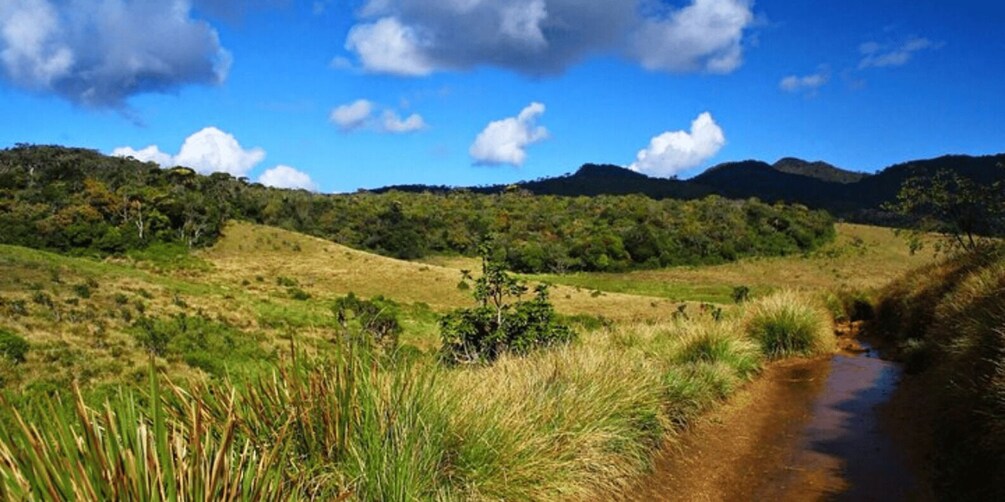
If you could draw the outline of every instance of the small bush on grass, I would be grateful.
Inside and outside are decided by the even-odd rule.
[[[132,333],[138,344],[153,354],[161,357],[178,358],[190,366],[204,371],[215,376],[223,376],[229,366],[241,365],[266,360],[269,356],[260,345],[260,337],[242,332],[224,323],[212,320],[201,315],[177,314],[167,318],[142,317],[133,322]]]
[[[16,364],[25,362],[26,356],[30,349],[30,344],[26,339],[16,334],[4,329],[0,329],[0,356]]]
[[[794,355],[810,355],[832,351],[835,346],[833,321],[828,311],[808,298],[791,291],[783,291],[761,299],[750,305],[744,324],[744,329],[749,336],[760,343],[763,352],[770,357],[782,357]]]
[[[576,337],[575,332],[566,324],[559,320],[549,299],[547,285],[542,284],[535,288],[535,295],[532,300],[524,301],[518,299],[528,291],[525,284],[507,274],[500,264],[491,262],[487,252],[483,252],[482,276],[475,280],[474,297],[480,305],[474,308],[459,309],[445,315],[440,322],[442,345],[441,354],[444,361],[450,364],[494,361],[504,353],[523,355],[536,349],[568,343]]]
[[[385,348],[392,349],[397,346],[399,336],[403,330],[397,316],[399,307],[392,301],[379,296],[368,300],[359,298],[355,294],[350,292],[347,296],[337,299],[332,306],[332,311],[341,330],[343,335],[359,334]]]

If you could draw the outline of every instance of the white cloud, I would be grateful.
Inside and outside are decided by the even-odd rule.
[[[345,46],[347,50],[357,53],[365,70],[378,73],[386,73],[410,76],[419,76],[428,75],[434,70],[422,51],[421,44],[415,29],[404,25],[394,17],[381,19],[373,23],[356,25],[350,29]]]
[[[34,92],[58,95],[75,103],[91,106],[121,108],[129,96],[151,92],[169,92],[188,84],[218,84],[226,78],[231,61],[229,53],[221,47],[217,33],[209,24],[190,17],[190,1],[104,0],[59,2],[47,0],[2,0],[0,4],[0,76],[15,86]]]
[[[178,154],[173,158],[176,165],[191,167],[202,173],[223,172],[239,177],[244,175],[265,158],[265,152],[262,148],[243,149],[234,136],[214,127],[208,127],[186,138]]]
[[[671,13],[663,19],[647,19],[634,37],[632,50],[646,69],[676,72],[706,71],[713,73],[730,73],[742,64],[742,41],[744,32],[754,21],[750,0],[695,0],[691,5]]]
[[[360,99],[352,103],[336,107],[330,114],[330,120],[342,130],[346,132],[356,130],[365,126],[370,119],[374,107],[372,102],[364,99]]]
[[[894,46],[885,45],[874,42],[867,42],[860,45],[859,50],[863,57],[859,64],[859,69],[903,66],[909,62],[915,53],[928,49],[938,48],[939,45],[926,38],[912,37],[902,43]]]
[[[794,75],[786,76],[780,81],[779,86],[782,90],[790,93],[805,92],[812,94],[820,88],[827,84],[830,79],[830,73],[829,69],[825,67],[821,67],[817,72],[804,76]]]
[[[537,120],[545,111],[545,106],[535,101],[522,110],[517,116],[491,122],[477,137],[468,151],[477,164],[486,165],[496,165],[507,164],[515,166],[522,166],[526,159],[526,148],[530,145],[546,139],[549,134],[546,128],[537,125]]]
[[[506,68],[533,75],[557,74],[590,55],[620,53],[636,60],[647,68],[659,71],[728,73],[742,64],[743,36],[753,23],[752,0],[692,0],[684,7],[674,8],[652,0],[455,0],[436,2],[425,0],[368,0],[358,12],[360,20],[349,32],[345,46],[365,71],[406,76],[424,76],[437,71],[462,70],[486,65]]]
[[[140,150],[136,150],[130,147],[120,147],[113,150],[112,156],[119,157],[131,157],[143,162],[153,162],[163,167],[168,167],[173,166],[173,157],[163,152],[154,144]]]
[[[670,177],[688,169],[696,167],[716,155],[726,143],[723,131],[716,123],[710,113],[706,112],[701,114],[692,122],[690,132],[684,131],[666,132],[653,138],[648,147],[638,152],[636,161],[628,167],[632,170],[657,177]]]
[[[207,127],[187,137],[178,154],[172,156],[161,151],[155,144],[140,150],[135,150],[130,147],[122,147],[114,149],[112,155],[126,157],[130,156],[139,160],[156,162],[163,167],[180,166],[190,167],[201,173],[225,172],[237,177],[244,176],[265,158],[266,152],[262,148],[243,149],[234,136],[215,127]]]
[[[265,185],[277,188],[296,189],[302,189],[314,192],[318,192],[318,185],[311,179],[309,175],[292,167],[284,165],[277,165],[277,166],[264,172],[259,178],[259,182]]]
[[[334,108],[330,114],[330,121],[345,133],[368,129],[381,133],[402,134],[418,131],[426,128],[427,124],[421,115],[414,113],[403,119],[395,110],[386,107],[378,119],[375,115],[378,106],[366,99],[360,99],[354,102]]]
[[[404,119],[400,118],[397,113],[391,110],[385,110],[382,117],[381,130],[392,133],[406,133],[421,130],[427,127],[423,118],[417,114],[412,114]]]

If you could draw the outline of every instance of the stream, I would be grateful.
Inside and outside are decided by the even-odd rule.
[[[653,473],[629,492],[628,500],[872,500],[893,501],[930,499],[928,492],[908,465],[907,456],[891,433],[892,424],[882,414],[897,386],[902,371],[898,364],[880,359],[868,345],[855,342],[831,358],[777,362],[769,366],[762,376],[720,409],[699,421],[659,457]]]

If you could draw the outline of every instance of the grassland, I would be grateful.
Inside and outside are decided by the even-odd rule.
[[[24,362],[0,366],[0,380],[13,406],[57,423],[42,433],[1,416],[0,427],[13,442],[0,443],[0,466],[10,497],[22,493],[77,494],[122,489],[148,500],[156,490],[186,489],[178,482],[201,482],[209,494],[231,493],[266,498],[312,497],[399,501],[412,498],[553,500],[615,493],[648,467],[654,448],[754,375],[769,358],[829,351],[830,320],[815,296],[804,291],[771,296],[766,292],[804,283],[800,277],[777,277],[787,270],[817,271],[805,289],[878,286],[885,276],[875,271],[894,262],[928,259],[895,251],[901,244],[886,230],[842,225],[840,241],[823,256],[754,261],[709,269],[675,269],[609,276],[539,277],[553,282],[584,280],[590,284],[557,286],[551,293],[560,314],[612,321],[583,331],[577,344],[523,358],[505,357],[495,365],[448,368],[435,364],[438,313],[471,303],[470,292],[457,287],[467,262],[415,263],[380,257],[291,232],[234,222],[215,246],[185,257],[180,266],[168,255],[99,261],[0,245],[0,328],[22,335],[31,345]],[[351,291],[365,297],[382,295],[396,302],[405,329],[398,352],[370,356],[346,348],[334,323],[332,300]],[[161,347],[153,368],[173,382],[151,405],[149,386],[151,359],[141,341],[170,329],[185,343]],[[714,295],[653,293],[650,289],[670,276],[697,286],[703,277],[724,290]],[[86,458],[92,468],[114,453],[124,455],[132,473],[96,468],[62,476],[64,458]],[[744,284],[766,297],[746,306],[700,307],[693,302],[715,299],[726,305],[733,286]],[[62,395],[67,405],[74,400],[66,392],[77,385],[84,389],[81,404],[67,414],[44,410],[45,396]],[[758,331],[765,322],[783,326],[793,337],[771,338]],[[625,292],[616,292],[607,277],[622,277]],[[207,443],[197,443],[193,431],[206,431]],[[18,450],[28,444],[45,445],[34,453]],[[142,330],[141,318],[150,318],[155,329]],[[168,464],[180,474],[171,478],[161,469]],[[123,382],[135,389],[124,394],[115,389]],[[838,277],[825,267],[848,267]],[[291,344],[298,349],[299,361],[289,358]],[[145,471],[142,482],[129,477]]]
[[[808,255],[774,258],[746,259],[723,265],[703,267],[675,267],[667,269],[621,273],[600,273],[557,275],[534,275],[527,278],[587,289],[664,298],[674,301],[686,301],[730,303],[733,287],[747,286],[755,296],[782,289],[790,289],[819,292],[839,289],[870,290],[878,288],[908,271],[933,261],[932,253],[927,251],[911,254],[903,238],[886,228],[842,223],[837,225],[838,237],[834,242]]]

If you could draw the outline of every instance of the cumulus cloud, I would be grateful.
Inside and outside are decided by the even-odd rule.
[[[144,162],[153,162],[163,167],[173,166],[173,157],[163,152],[155,145],[151,145],[147,147],[139,150],[128,147],[120,147],[113,150],[112,156],[121,157],[131,157]]]
[[[201,173],[225,172],[237,177],[244,176],[264,159],[266,154],[262,148],[244,149],[234,136],[215,127],[207,127],[187,137],[178,154],[170,155],[163,152],[154,144],[139,151],[129,147],[119,147],[112,151],[113,156],[133,157],[139,160],[156,162],[164,167],[179,165],[192,168]]]
[[[344,132],[350,132],[367,129],[382,133],[401,134],[418,131],[426,128],[427,124],[420,114],[412,114],[403,119],[394,109],[385,108],[379,119],[376,115],[377,105],[367,99],[360,99],[351,103],[339,106],[332,110],[329,117],[331,122]]]
[[[403,119],[395,112],[391,110],[385,110],[382,117],[381,130],[392,133],[406,133],[421,130],[427,127],[423,118],[417,114],[412,114]]]
[[[692,123],[690,131],[665,132],[653,138],[648,146],[637,154],[637,160],[629,166],[631,170],[658,177],[671,177],[685,170],[696,167],[716,155],[727,142],[722,130],[709,112],[701,113]]]
[[[478,136],[468,151],[477,165],[498,165],[507,164],[515,166],[522,166],[526,159],[526,150],[528,146],[548,138],[549,134],[545,127],[537,125],[537,120],[545,111],[545,107],[542,103],[533,102],[521,111],[517,116],[491,122]]]
[[[309,175],[292,167],[284,165],[277,165],[276,167],[266,170],[259,178],[259,182],[270,187],[290,189],[302,189],[314,192],[318,192],[318,185],[311,179]]]
[[[244,175],[265,158],[265,150],[256,147],[245,151],[234,136],[214,127],[208,127],[186,138],[178,154],[174,158],[175,164],[194,168],[201,173],[224,172],[239,177]]]
[[[54,94],[78,104],[97,107],[121,108],[131,95],[153,92],[169,92],[189,84],[218,84],[226,78],[231,61],[230,55],[221,45],[216,31],[208,23],[192,18],[189,0],[100,0],[61,2],[46,0],[5,0],[0,3],[0,76],[13,85],[33,92]]]
[[[351,103],[339,106],[333,109],[330,115],[329,120],[345,132],[356,130],[365,126],[370,119],[374,106],[372,102],[364,99],[361,99]]]
[[[903,66],[909,62],[915,53],[928,49],[937,48],[939,45],[926,38],[912,37],[899,45],[886,45],[875,42],[867,42],[860,45],[859,50],[862,57],[859,64],[859,69]]]
[[[590,55],[618,53],[633,58],[649,69],[674,72],[705,71],[719,73],[731,72],[742,63],[742,38],[754,19],[750,0],[691,0],[687,6],[673,8],[648,0],[455,0],[440,2],[424,0],[368,0],[359,13],[361,19],[349,32],[345,45],[364,71],[410,76],[423,76],[437,71],[466,69],[486,65],[506,68],[533,75],[558,73]]]
[[[812,94],[827,83],[830,78],[830,71],[825,67],[821,67],[817,72],[807,75],[800,76],[798,75],[792,75],[784,77],[779,84],[781,90],[792,93],[805,92]]]
[[[691,5],[671,12],[661,19],[646,19],[634,37],[632,51],[646,69],[676,72],[706,71],[713,73],[730,73],[741,65],[743,52],[742,42],[744,31],[754,20],[750,0],[695,0]]]

